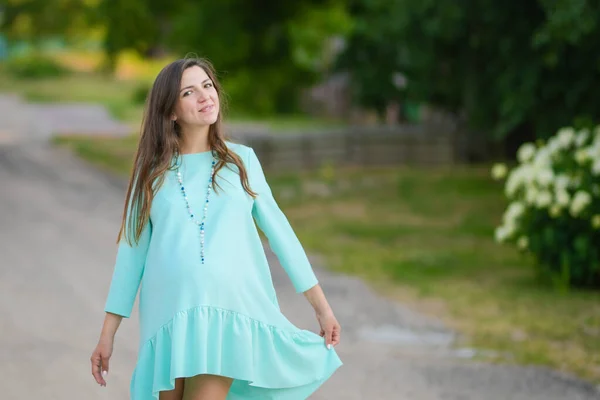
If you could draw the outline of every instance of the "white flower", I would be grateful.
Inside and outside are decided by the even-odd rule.
[[[500,226],[498,227],[496,227],[494,231],[494,240],[499,243],[502,243],[504,239],[503,234],[502,227]]]
[[[502,179],[506,177],[508,171],[506,165],[502,163],[497,163],[492,167],[491,174],[494,180],[498,180]]]
[[[595,214],[591,219],[591,224],[594,229],[600,229],[600,214]]]
[[[524,212],[525,210],[525,206],[520,202],[516,201],[511,203],[508,208],[508,212],[516,217],[517,217],[521,216]]]
[[[596,175],[600,175],[600,159],[599,159],[595,161],[594,162],[591,168],[592,174],[596,176]]]
[[[570,202],[571,199],[569,194],[566,190],[560,189],[558,189],[555,194],[556,198],[557,205],[564,207],[565,207],[569,206]]]
[[[540,192],[535,200],[535,203],[538,208],[545,208],[549,206],[552,202],[552,197],[551,193],[545,190]]]
[[[554,184],[555,188],[565,190],[567,189],[570,183],[570,179],[568,175],[561,174],[555,177]]]
[[[561,213],[561,207],[557,204],[555,204],[551,206],[549,210],[549,213],[552,218],[554,218],[558,217]]]
[[[512,237],[516,231],[516,226],[513,224],[507,224],[505,227],[507,232],[510,238],[511,237]]]
[[[505,224],[514,225],[519,217],[523,214],[525,210],[525,206],[520,202],[516,201],[511,203],[508,207],[503,216],[503,220]]]
[[[578,147],[582,147],[586,142],[590,135],[590,133],[588,129],[581,129],[577,134],[575,138],[575,142]]]
[[[531,160],[535,154],[536,152],[536,148],[534,144],[530,143],[525,143],[520,146],[520,147],[517,152],[517,158],[521,163],[525,163]]]
[[[592,199],[590,194],[582,190],[576,192],[571,203],[570,212],[572,216],[576,217],[581,214],[581,213],[585,208],[591,201]]]
[[[562,148],[568,148],[572,143],[575,138],[575,133],[574,129],[570,127],[566,127],[559,130],[557,134],[558,140],[559,143]]]
[[[517,243],[518,247],[523,250],[525,250],[528,246],[528,239],[526,236],[522,236],[518,239]]]
[[[537,170],[536,179],[539,184],[543,187],[547,187],[548,186],[552,183],[554,176],[553,170],[549,168],[545,168],[543,169],[539,169]]]
[[[529,173],[528,171],[529,167],[522,165],[514,168],[508,176],[505,187],[505,193],[509,198],[514,196],[519,189],[525,184],[526,178]]]
[[[561,148],[561,146],[557,138],[558,137],[553,136],[548,140],[547,145],[546,147],[552,156],[556,155],[560,152]]]
[[[525,197],[526,201],[526,203],[532,205],[536,204],[537,199],[539,194],[539,190],[537,188],[533,186],[529,186],[527,189]]]
[[[522,174],[523,172],[523,177],[524,183],[528,184],[532,184],[534,182],[535,178],[535,171],[534,167],[526,165],[525,166],[524,164]]]
[[[534,166],[537,168],[547,168],[551,166],[552,156],[552,154],[548,148],[540,148],[535,155],[533,162]]]
[[[504,225],[497,227],[495,231],[495,238],[497,242],[502,243],[507,241],[513,234],[515,230],[514,225]]]
[[[598,137],[591,145],[587,147],[589,155],[590,158],[595,159],[600,159],[600,137]]]
[[[588,149],[578,149],[575,153],[575,159],[578,164],[582,165],[590,158]]]
[[[501,243],[502,243],[506,240],[506,236],[505,229],[503,226],[500,226],[495,229],[494,235],[496,242]]]

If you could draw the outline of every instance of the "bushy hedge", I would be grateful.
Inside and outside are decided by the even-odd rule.
[[[510,202],[504,214],[502,223],[496,230],[495,235],[498,242],[515,244],[522,250],[531,253],[537,261],[540,272],[562,286],[600,287],[600,125],[592,131],[587,129],[576,131],[572,128],[563,128],[546,142],[524,143],[517,152],[518,165],[509,171],[505,164],[496,164],[491,171],[495,179],[505,179],[505,194]]]
[[[69,69],[60,64],[51,58],[44,56],[35,56],[29,55],[12,58],[5,62],[5,67],[6,71],[17,78],[28,79],[32,79],[53,78],[63,76],[69,74]]]

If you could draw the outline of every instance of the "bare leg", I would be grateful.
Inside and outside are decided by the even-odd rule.
[[[176,378],[175,381],[175,388],[170,391],[163,391],[159,392],[159,400],[182,400],[184,390],[185,382],[184,378]]]
[[[233,380],[230,378],[215,375],[201,374],[186,379],[185,388],[183,396],[183,400],[226,400],[226,398]]]

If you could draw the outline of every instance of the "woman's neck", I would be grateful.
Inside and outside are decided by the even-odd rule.
[[[196,153],[204,152],[211,150],[208,139],[209,126],[205,126],[207,127],[202,127],[193,131],[185,130],[182,131],[182,141],[180,144],[180,150],[181,154]]]

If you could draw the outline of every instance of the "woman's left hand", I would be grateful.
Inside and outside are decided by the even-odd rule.
[[[320,336],[325,338],[325,343],[328,349],[331,349],[331,346],[336,346],[340,341],[341,328],[339,324],[332,311],[328,309],[328,311],[321,313],[317,312],[317,319],[321,328],[320,332]]]

